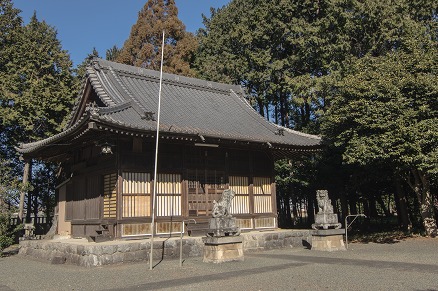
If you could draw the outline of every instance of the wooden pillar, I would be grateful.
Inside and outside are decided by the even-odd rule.
[[[117,177],[116,204],[116,213],[117,225],[115,231],[115,237],[117,238],[121,238],[122,234],[122,225],[119,223],[123,217],[123,178],[122,173],[121,158],[121,154],[120,141],[118,135],[117,137],[116,162]]]

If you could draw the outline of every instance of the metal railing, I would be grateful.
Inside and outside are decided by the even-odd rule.
[[[359,216],[366,217],[366,215],[362,214],[355,214],[353,215],[347,215],[345,218],[345,235],[346,245],[346,249],[348,249],[348,229],[352,224]],[[348,225],[348,218],[350,217],[354,217],[354,219]]]

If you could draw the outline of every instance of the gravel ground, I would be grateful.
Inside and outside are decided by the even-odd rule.
[[[312,251],[304,248],[284,249],[245,254],[245,261],[216,264],[203,263],[201,258],[188,258],[180,268],[178,260],[157,261],[153,271],[149,270],[149,262],[116,265],[103,267],[87,268],[70,265],[54,265],[16,256],[0,258],[0,291],[13,290],[207,290],[211,291],[220,290],[339,290],[438,290],[438,238],[415,238],[391,244],[378,244],[374,243],[364,244],[349,244],[349,251],[327,252]]]

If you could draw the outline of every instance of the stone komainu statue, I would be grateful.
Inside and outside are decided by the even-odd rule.
[[[334,213],[332,203],[331,205],[331,201],[328,196],[328,191],[326,190],[317,190],[317,197],[318,212],[321,213]]]
[[[236,224],[236,218],[232,217],[230,212],[233,199],[235,195],[234,191],[230,189],[227,189],[223,191],[221,198],[217,201],[213,201],[212,216],[209,222],[209,227],[206,233],[207,237],[213,237],[236,236],[240,236],[240,228]]]
[[[216,203],[215,199],[213,202],[212,217],[216,218],[221,217],[231,217],[230,210],[231,206],[231,202],[235,195],[235,191],[228,189],[227,189],[223,191],[221,198]]]
[[[341,228],[341,224],[338,222],[338,218],[337,214],[333,212],[333,207],[329,198],[327,190],[317,190],[316,196],[318,208],[318,212],[315,216],[315,223],[311,225],[313,229],[326,229],[333,228],[337,229]]]

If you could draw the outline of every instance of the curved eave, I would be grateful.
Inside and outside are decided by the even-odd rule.
[[[47,156],[42,152],[51,147],[66,147],[70,145],[70,141],[79,137],[84,134],[89,130],[88,125],[89,118],[89,114],[84,114],[74,125],[59,133],[48,138],[38,141],[24,144],[20,144],[14,149],[18,150],[16,151],[25,157],[32,158]]]
[[[321,138],[312,135],[300,134],[304,135],[313,141],[307,145],[296,145],[288,143],[271,143],[264,140],[251,139],[246,137],[236,136],[224,134],[213,134],[196,130],[184,129],[180,129],[176,127],[165,125],[160,125],[160,135],[162,139],[170,139],[192,141],[202,145],[203,144],[217,144],[228,145],[232,144],[245,145],[254,145],[274,151],[281,152],[305,152],[309,153],[313,152],[317,152],[322,149],[321,142]],[[98,117],[92,117],[91,120],[95,121],[97,129],[114,133],[119,134],[141,137],[154,137],[156,133],[156,122],[153,122],[148,126],[141,127],[114,121],[114,120],[100,116]]]

